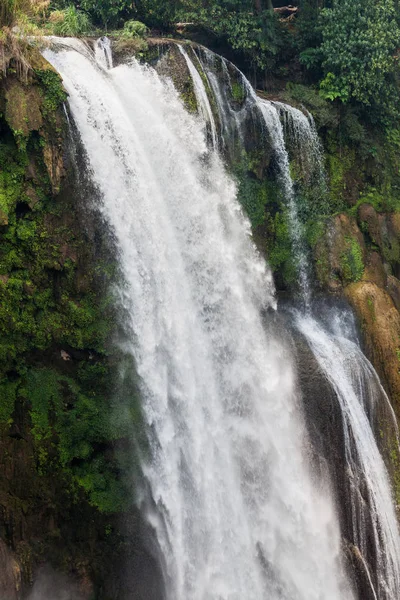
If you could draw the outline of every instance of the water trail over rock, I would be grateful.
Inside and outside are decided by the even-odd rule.
[[[80,133],[94,181],[102,197],[100,208],[115,234],[126,284],[120,288],[120,300],[129,319],[125,326],[132,331],[130,350],[136,360],[152,457],[143,461],[143,470],[151,491],[153,508],[148,507],[148,518],[155,530],[165,577],[166,597],[171,600],[347,600],[353,597],[340,570],[340,541],[336,516],[325,483],[311,480],[304,448],[305,432],[300,412],[290,348],[281,332],[265,328],[261,314],[275,305],[272,275],[257,253],[250,237],[250,227],[235,198],[236,190],[216,153],[207,153],[204,130],[198,118],[188,115],[172,85],[161,81],[154,71],[133,62],[106,71],[88,55],[82,43],[62,41],[44,54],[61,74],[69,95],[70,109]]]
[[[306,338],[319,364],[335,391],[340,405],[343,418],[344,435],[348,482],[348,495],[351,505],[352,541],[359,550],[368,568],[369,580],[373,582],[374,594],[378,600],[393,600],[400,595],[400,536],[388,474],[382,457],[379,451],[372,427],[377,408],[375,404],[378,399],[386,404],[389,416],[395,423],[395,418],[389,401],[372,366],[362,353],[357,344],[345,335],[340,325],[340,319],[332,319],[330,331],[321,326],[311,315],[298,314],[296,320],[298,328]],[[395,427],[395,438],[393,442],[398,445],[397,427]]]
[[[218,143],[217,130],[210,103],[205,86],[201,77],[185,49],[182,45],[178,44],[178,47],[186,62],[193,82],[195,94],[200,112],[204,120],[210,126],[212,145],[215,150]]]

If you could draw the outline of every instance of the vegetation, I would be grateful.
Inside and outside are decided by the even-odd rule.
[[[180,35],[205,42],[236,62],[260,88],[265,88],[294,105],[308,108],[314,116],[325,147],[328,184],[324,189],[312,174],[306,179],[293,152],[290,157],[299,213],[321,284],[361,282],[367,270],[366,252],[379,252],[386,271],[399,274],[400,244],[387,217],[400,211],[400,146],[398,49],[400,45],[399,17],[393,0],[306,0],[295,3],[299,10],[288,16],[273,10],[285,3],[256,0],[100,0],[4,0],[0,6],[0,74],[9,78],[0,95],[0,435],[20,437],[21,413],[30,423],[24,430],[36,474],[42,482],[54,477],[74,504],[83,499],[103,515],[128,509],[134,495],[123,465],[134,457],[131,424],[137,437],[143,433],[133,364],[109,343],[118,326],[111,291],[118,269],[102,256],[90,256],[84,232],[72,216],[77,209],[70,189],[57,199],[60,185],[51,181],[45,158],[54,151],[53,142],[62,146],[63,134],[59,110],[66,97],[56,73],[43,65],[25,39],[26,34],[87,35],[107,32],[139,53],[147,49],[147,35]],[[256,240],[266,252],[279,289],[287,289],[297,280],[287,210],[268,148],[257,146],[259,140],[251,140],[232,162],[240,200],[252,224]],[[337,216],[346,216],[332,271],[327,240]],[[191,79],[185,79],[179,91],[188,109],[194,112],[198,109]],[[232,107],[241,107],[246,96],[241,82],[231,81]],[[365,203],[377,212],[380,229],[359,213]],[[364,236],[353,235],[352,226],[360,228]],[[128,366],[121,376],[115,365]],[[387,237],[379,239],[381,229]],[[255,135],[250,126],[248,137]]]
[[[108,345],[116,324],[111,292],[106,293],[117,271],[111,262],[87,251],[83,231],[73,216],[78,209],[73,199],[76,194],[70,190],[58,204],[53,197],[60,184],[52,179],[45,160],[57,161],[57,148],[63,144],[63,120],[60,116],[60,108],[66,97],[58,75],[33,53],[30,57],[32,64],[29,86],[20,81],[13,69],[9,68],[7,88],[0,88],[0,99],[7,100],[7,109],[0,118],[0,435],[6,439],[11,427],[21,428],[20,409],[31,419],[26,434],[31,441],[37,473],[40,478],[59,477],[71,498],[81,499],[83,493],[89,503],[102,512],[117,512],[127,508],[132,503],[131,481],[122,477],[120,463],[133,455],[130,438],[132,423],[136,423],[136,436],[140,430],[140,412],[137,405],[136,385],[131,375],[122,377],[113,364],[123,365],[126,358]],[[135,373],[131,364],[126,373]],[[104,447],[111,449],[105,455]]]

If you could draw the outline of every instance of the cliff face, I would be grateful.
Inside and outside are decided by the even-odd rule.
[[[95,207],[97,193],[83,175],[85,162],[76,131],[69,137],[63,103],[66,97],[57,74],[36,51],[30,49],[28,73],[20,73],[11,59],[6,77],[0,80],[0,540],[0,597],[9,600],[25,598],[43,564],[50,563],[56,571],[69,573],[73,582],[61,584],[53,572],[45,572],[35,585],[69,589],[71,598],[145,599],[162,597],[157,569],[141,539],[143,526],[132,504],[131,464],[133,455],[132,422],[140,436],[141,419],[133,365],[112,341],[121,336],[112,289],[119,276],[112,239]],[[346,297],[358,316],[366,353],[376,367],[400,417],[400,244],[399,167],[395,150],[397,136],[388,142],[377,139],[373,152],[355,139],[341,143],[340,122],[334,109],[310,96],[299,98],[299,90],[292,90],[288,102],[307,105],[316,117],[325,147],[329,198],[323,204],[300,172],[293,155],[292,172],[305,206],[304,221],[310,252],[313,256],[316,285],[322,293]],[[250,216],[257,245],[265,252],[273,268],[279,290],[287,293],[296,279],[284,202],[279,193],[271,147],[260,147],[256,126],[249,122],[244,151],[230,156],[230,164],[238,182],[239,198]],[[160,73],[172,77],[189,111],[197,108],[193,85],[184,60],[177,47],[162,39],[141,50],[142,59],[157,66]],[[397,482],[400,462],[389,438],[385,448],[392,461],[392,475]],[[230,86],[232,106],[240,107],[243,100],[240,87]],[[132,51],[121,43],[115,55],[116,62]],[[130,555],[130,572],[123,563],[126,555]],[[210,94],[212,111],[217,111]]]
[[[131,482],[121,474],[121,464],[129,460],[132,452],[131,421],[141,421],[135,395],[135,382],[116,367],[127,363],[122,353],[118,354],[111,340],[117,331],[111,288],[118,275],[116,266],[110,258],[112,242],[100,217],[90,205],[96,194],[82,175],[78,181],[76,165],[82,174],[84,159],[69,137],[63,105],[66,98],[59,77],[37,51],[30,49],[27,57],[30,67],[26,73],[19,73],[14,60],[10,58],[7,75],[0,80],[0,536],[0,597],[9,600],[25,597],[42,563],[51,563],[54,569],[70,573],[77,582],[71,597],[77,598],[77,591],[86,599],[101,588],[105,598],[123,597],[118,577],[123,568],[121,555],[145,556],[145,552],[135,536],[120,534],[120,521],[125,513],[136,523],[139,519],[133,512]],[[114,411],[113,402],[119,403],[120,412]]]

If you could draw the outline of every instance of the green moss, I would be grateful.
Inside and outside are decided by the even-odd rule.
[[[347,184],[346,177],[354,167],[355,163],[355,150],[346,148],[340,150],[334,149],[333,153],[332,150],[327,154],[327,161],[329,180],[329,192],[332,206],[337,206],[338,202],[342,202],[345,197],[347,189]]]
[[[42,112],[44,118],[53,121],[58,108],[67,98],[66,92],[63,88],[60,76],[53,69],[38,69],[34,72],[36,76],[42,84],[43,96]]]
[[[10,425],[12,422],[12,416],[13,414],[18,386],[18,382],[9,380],[4,378],[5,379],[0,380],[0,425]]]
[[[104,359],[94,364],[82,362],[77,377],[73,378],[63,375],[50,367],[29,369],[24,379],[23,395],[30,406],[30,414],[32,422],[32,433],[36,442],[35,450],[42,475],[62,469],[70,477],[72,489],[76,486],[83,488],[88,496],[90,503],[102,512],[117,512],[128,508],[132,501],[132,495],[129,491],[131,473],[123,475],[120,468],[120,460],[111,454],[106,458],[101,446],[131,434],[133,412],[122,402],[114,419],[110,411],[109,395],[112,384],[112,374]],[[136,426],[140,426],[140,414],[136,412]],[[128,445],[124,451],[133,454],[133,449]]]
[[[309,220],[306,225],[306,238],[307,242],[311,248],[314,248],[325,233],[325,224],[321,221],[317,221]]]
[[[364,272],[364,264],[362,250],[356,238],[346,236],[346,246],[341,255],[341,270],[343,278],[347,283],[359,281],[362,277]]]
[[[272,226],[273,236],[273,241],[268,244],[268,260],[273,271],[280,271],[286,285],[291,286],[296,280],[296,275],[297,271],[293,256],[292,243],[288,218],[287,211],[277,212],[273,220]]]
[[[245,176],[240,178],[238,189],[238,199],[244,208],[251,222],[253,228],[257,228],[265,222],[266,215],[265,210],[268,200],[268,193],[266,185],[258,180]]]
[[[370,297],[367,298],[367,303],[368,309],[370,313],[372,322],[376,322],[376,315],[374,302],[372,298]]]
[[[239,104],[242,104],[245,98],[245,91],[244,86],[237,82],[232,82],[231,87],[231,91],[233,100]]]

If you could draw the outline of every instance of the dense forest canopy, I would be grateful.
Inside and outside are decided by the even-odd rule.
[[[176,24],[185,24],[187,28],[181,34],[189,38],[202,32],[203,39],[236,61],[262,87],[265,80],[290,74],[290,79],[314,85],[322,97],[328,100],[354,106],[366,115],[366,119],[388,126],[398,117],[398,50],[400,45],[399,8],[397,0],[300,0],[287,3],[280,0],[5,0],[0,9],[0,18],[3,25],[13,27],[18,23],[19,28],[30,33],[39,25],[41,32],[65,35],[77,35],[94,33],[96,29],[110,32],[122,28],[127,21],[137,23],[125,28],[125,35],[141,36],[149,29],[160,35],[176,34]],[[142,22],[145,26],[140,27],[136,21]]]

